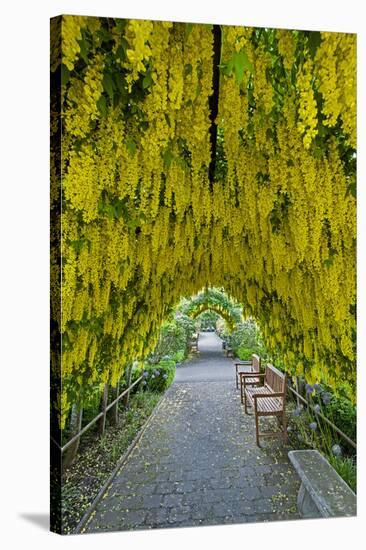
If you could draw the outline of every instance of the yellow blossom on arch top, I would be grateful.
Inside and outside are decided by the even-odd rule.
[[[57,279],[62,268],[62,317],[55,320],[62,334],[62,394],[58,399],[61,423],[78,390],[109,382],[116,385],[127,361],[142,359],[153,346],[167,311],[183,297],[195,294],[207,286],[223,288],[260,324],[268,349],[281,354],[290,373],[304,373],[312,383],[327,379],[335,388],[341,378],[355,388],[355,332],[356,146],[355,35],[346,34],[220,26],[219,73],[216,66],[217,42],[213,25],[73,16],[61,18],[62,56],[52,59],[52,73],[61,83],[61,126],[54,120],[51,126],[54,136],[62,127],[62,158],[51,152],[53,202],[57,200],[61,180],[62,208],[62,265],[51,269]],[[212,121],[211,105],[216,97],[218,114]],[[214,178],[208,176],[214,155],[215,163]],[[216,130],[215,151],[213,147],[212,129]]]

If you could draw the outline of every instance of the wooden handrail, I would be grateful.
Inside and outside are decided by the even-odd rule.
[[[133,384],[126,389],[115,399],[106,407],[105,411],[101,412],[95,417],[83,428],[67,442],[64,446],[60,447],[57,443],[52,437],[52,439],[59,447],[62,453],[73,443],[78,439],[93,425],[112,407],[138,383],[144,378],[141,375]]]
[[[357,449],[357,444],[350,438],[332,422],[326,417],[321,413],[314,413],[321,418],[327,423],[344,439],[354,448]],[[314,410],[314,406],[309,403],[308,402],[304,397],[299,394],[295,389],[288,385],[288,389],[294,394],[310,408]]]

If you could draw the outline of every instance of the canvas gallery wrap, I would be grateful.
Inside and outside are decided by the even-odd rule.
[[[249,27],[241,20],[236,26],[65,15],[51,19],[51,529],[64,534],[290,520],[356,516],[356,35],[347,33]]]

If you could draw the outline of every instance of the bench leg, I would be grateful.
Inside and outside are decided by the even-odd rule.
[[[256,443],[258,447],[260,447],[259,438],[259,418],[257,413],[255,413],[255,417],[256,431]]]
[[[241,401],[243,405],[244,403],[244,408],[245,414],[248,414],[247,403],[247,398],[245,390],[244,382],[242,378],[241,383]]]
[[[244,404],[245,414],[249,414],[248,409],[248,403],[247,396],[245,392],[245,386],[244,389]]]
[[[305,488],[303,482],[300,487],[297,499],[297,505],[299,513],[302,518],[312,518],[321,517],[321,514],[315,504],[313,500],[308,492]]]
[[[238,367],[236,367],[236,388],[239,389],[239,385],[238,372]]]
[[[286,419],[286,415],[284,410],[282,417],[283,416],[282,420],[283,434],[283,440],[286,445],[287,442],[287,432]]]

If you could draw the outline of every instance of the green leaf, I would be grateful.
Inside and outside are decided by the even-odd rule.
[[[125,37],[122,37],[121,40],[121,45],[122,47],[125,51],[130,48],[130,44],[129,43]]]
[[[135,141],[129,136],[128,136],[126,140],[126,146],[129,152],[132,156],[134,156],[137,150],[137,146]]]
[[[117,18],[113,21],[115,21],[115,25],[119,33],[124,33],[126,25],[127,25],[127,20],[125,19],[119,19]],[[122,39],[123,41],[123,38]]]
[[[323,261],[323,265],[328,269],[333,265],[335,257],[338,253],[339,252],[335,249],[331,248],[329,252],[329,258]]]
[[[145,131],[147,130],[149,126],[149,122],[145,120],[144,120],[140,122],[139,126],[141,130]]]
[[[80,253],[80,252],[85,244],[87,244],[88,240],[84,237],[81,238],[77,240],[70,241],[70,246],[74,249],[76,253]]]
[[[61,83],[62,85],[66,85],[68,83],[70,76],[70,72],[68,68],[62,63],[61,66]]]
[[[192,65],[190,64],[186,64],[184,68],[184,72],[185,76],[190,75],[192,72]]]
[[[131,218],[132,219],[125,220],[127,227],[134,230],[135,229],[139,226],[139,221]]]
[[[74,142],[74,150],[79,153],[82,149],[83,141],[85,140],[81,139],[76,139]]]
[[[114,93],[113,100],[113,108],[115,108],[119,103],[121,99],[121,97],[119,93],[115,94]]]
[[[106,29],[102,27],[96,33],[102,42],[109,42],[111,39],[111,33]]]
[[[233,63],[236,79],[238,84],[240,85],[243,79],[245,70],[247,70],[252,73],[253,71],[253,67],[248,58],[247,54],[243,51],[239,52],[235,52],[233,59]]]
[[[105,73],[103,77],[103,86],[104,90],[109,96],[112,101],[113,99],[114,89],[114,85],[113,78],[107,73]]]
[[[126,81],[124,76],[120,74],[116,74],[114,81],[114,83],[119,92],[122,94],[126,92]]]
[[[149,87],[153,84],[153,80],[150,72],[147,72],[143,79],[142,84],[143,89],[147,89]]]
[[[123,201],[118,200],[114,202],[114,209],[115,217],[117,218],[121,218],[125,212],[126,210],[125,206],[123,202]]]
[[[266,138],[269,140],[274,138],[275,134],[273,128],[267,128],[266,133]]]
[[[84,37],[80,42],[79,40],[80,51],[80,55],[86,64],[88,64],[89,60],[88,61],[89,46]]]
[[[164,152],[163,157],[164,164],[168,169],[174,159],[174,156],[171,150],[169,148]]]
[[[121,44],[117,49],[116,52],[116,56],[123,62],[125,62],[127,58],[126,56],[125,49],[124,49]]]
[[[198,97],[201,92],[202,88],[201,81],[198,81],[196,88],[196,98]]]
[[[222,63],[224,64],[219,65],[219,67],[224,75],[229,76],[232,74],[234,63],[233,64],[233,59],[230,59],[229,61]]]
[[[354,199],[355,197],[356,199],[357,191],[356,178],[352,178],[352,179],[347,188],[346,195],[347,197],[350,193]]]
[[[185,32],[185,37],[187,38],[190,34],[192,31],[193,27],[193,23],[186,23]]]
[[[97,102],[97,106],[103,118],[105,118],[107,115],[107,104],[106,99],[104,95],[102,95]]]
[[[109,219],[113,220],[115,216],[115,211],[113,205],[107,205],[105,210],[106,210],[107,215]]]
[[[321,42],[321,33],[318,31],[311,31],[308,36],[308,40],[309,50],[311,57],[314,58],[316,54],[316,52]]]
[[[169,115],[166,113],[165,114],[165,118],[167,123],[169,127],[171,127],[171,123]]]

